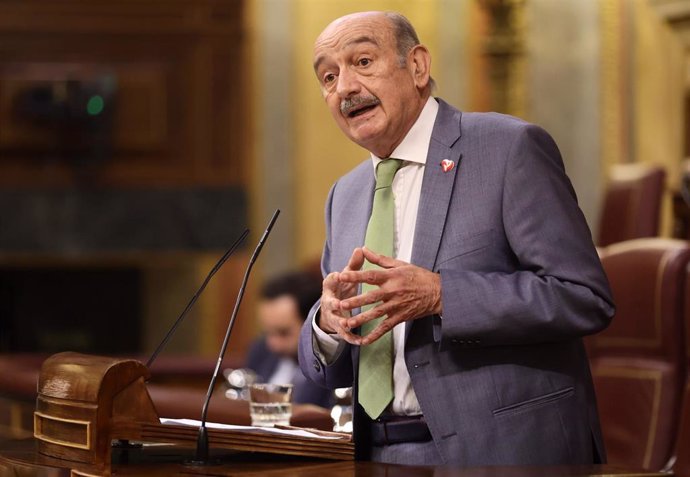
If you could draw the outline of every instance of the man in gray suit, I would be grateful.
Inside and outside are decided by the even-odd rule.
[[[324,278],[322,294],[301,331],[299,357],[302,370],[310,379],[331,389],[353,385],[356,403],[354,428],[357,458],[396,463],[482,465],[517,464],[581,464],[602,462],[605,457],[588,363],[581,337],[607,327],[614,310],[609,287],[555,143],[544,130],[512,117],[495,114],[462,113],[431,95],[430,56],[407,20],[396,13],[366,12],[337,19],[324,30],[315,43],[314,66],[328,108],[347,137],[371,152],[371,158],[340,179],[332,188],[326,206],[327,238],[322,259]]]

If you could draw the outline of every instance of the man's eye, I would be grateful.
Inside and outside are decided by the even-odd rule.
[[[323,80],[325,84],[327,84],[333,82],[335,79],[335,75],[331,73],[330,73],[326,75],[325,75]]]
[[[372,61],[368,58],[362,58],[358,60],[357,64],[360,66],[368,66],[371,62]]]

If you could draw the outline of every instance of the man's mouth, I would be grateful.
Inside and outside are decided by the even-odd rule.
[[[361,115],[375,108],[378,104],[379,103],[374,103],[376,104],[371,104],[367,105],[359,106],[353,110],[351,110],[348,114],[348,118],[353,118]]]
[[[371,97],[369,98],[356,98],[345,100],[341,106],[341,111],[349,118],[354,118],[362,115],[373,109],[381,103],[376,97]]]

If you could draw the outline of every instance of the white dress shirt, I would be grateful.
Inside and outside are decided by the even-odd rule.
[[[269,378],[267,382],[271,384],[276,384],[293,383],[294,377],[298,369],[298,365],[294,359],[282,357],[279,362],[274,372]]]
[[[395,231],[394,250],[395,258],[407,262],[411,261],[414,236],[425,166],[433,128],[438,110],[438,104],[431,96],[416,121],[404,139],[393,152],[390,157],[404,161],[394,178],[392,188],[395,200]],[[393,386],[394,397],[390,406],[393,413],[400,415],[417,415],[422,413],[410,380],[404,358],[404,344],[405,323],[399,323],[393,330],[394,355]],[[314,320],[313,327],[319,352],[327,364],[337,359],[339,345],[342,340],[337,334],[329,334],[320,329]],[[372,154],[372,173],[375,174],[376,167],[382,159]]]

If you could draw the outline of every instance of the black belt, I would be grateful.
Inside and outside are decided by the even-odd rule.
[[[399,443],[414,442],[426,442],[432,439],[431,434],[423,416],[386,416],[371,422],[371,430],[372,444],[375,446],[382,446]]]

